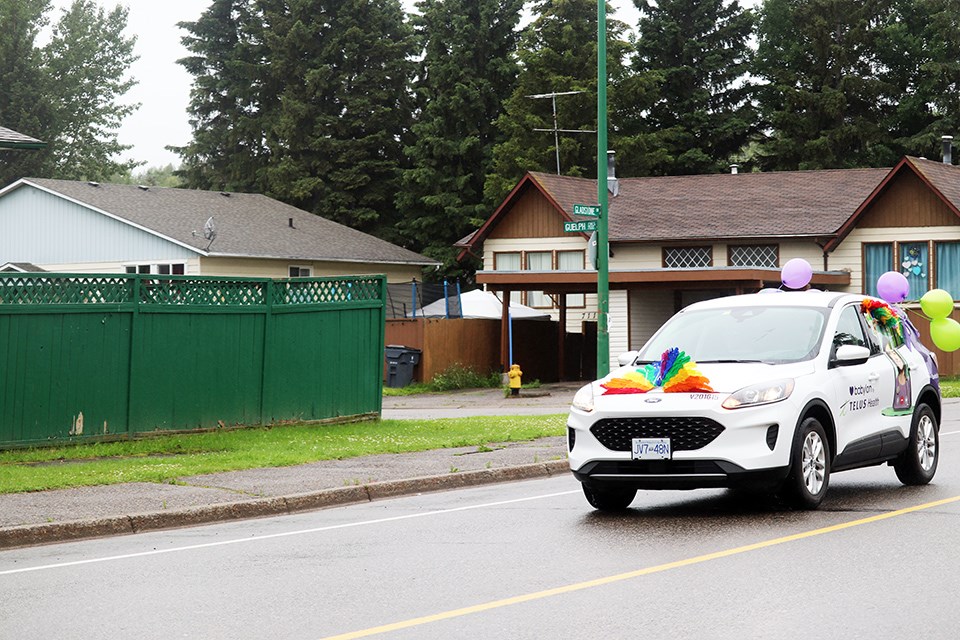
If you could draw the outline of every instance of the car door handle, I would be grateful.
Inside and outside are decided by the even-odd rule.
[[[876,373],[872,373],[868,375],[868,381],[870,382],[874,382],[878,380],[880,376]]]

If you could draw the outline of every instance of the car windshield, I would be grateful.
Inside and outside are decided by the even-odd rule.
[[[694,310],[679,314],[666,323],[641,351],[638,357],[640,361],[658,361],[665,350],[677,347],[699,363],[710,362],[733,362],[756,361],[770,363],[787,363],[811,359],[818,353],[825,324],[827,310],[807,307],[762,307],[758,306]]]

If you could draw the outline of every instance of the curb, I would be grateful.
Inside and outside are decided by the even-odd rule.
[[[171,511],[162,511],[85,520],[17,526],[0,529],[0,549],[36,546],[45,544],[193,526],[226,521],[275,516],[409,495],[558,475],[569,472],[569,462],[564,459],[535,464],[470,471],[322,490],[313,492],[211,505]]]

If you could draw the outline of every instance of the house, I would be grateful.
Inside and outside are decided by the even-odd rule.
[[[386,274],[388,282],[405,282],[421,278],[422,268],[438,266],[436,261],[393,244],[262,195],[33,178],[24,178],[0,190],[0,264],[30,263],[48,272],[75,273],[143,273],[286,278],[290,277]]]
[[[45,147],[46,143],[8,128],[0,126],[0,150],[4,149],[8,150],[15,149],[41,149]]]
[[[856,169],[609,179],[614,192],[609,201],[609,320],[610,362],[616,363],[618,354],[642,345],[668,317],[697,300],[781,286],[781,267],[792,258],[805,258],[814,268],[812,287],[874,294],[878,275],[895,269],[907,274],[914,302],[930,288],[944,288],[960,299],[960,168],[949,163],[906,156],[891,169]],[[477,274],[477,282],[529,306],[549,311],[567,332],[596,330],[596,273],[587,263],[589,234],[564,232],[564,222],[587,219],[573,216],[573,205],[597,202],[596,180],[529,172],[478,230],[458,243],[462,257],[469,253],[482,257],[483,267]]]

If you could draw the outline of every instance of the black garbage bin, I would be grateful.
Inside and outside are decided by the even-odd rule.
[[[386,345],[385,354],[387,366],[387,387],[403,387],[409,385],[413,380],[414,368],[419,362],[421,353],[420,349],[397,345]]]

